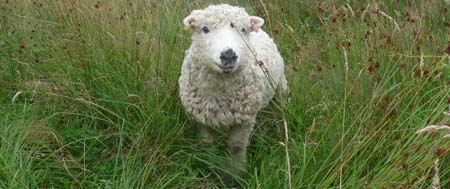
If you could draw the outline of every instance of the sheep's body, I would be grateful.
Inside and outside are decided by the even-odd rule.
[[[257,112],[268,104],[271,99],[274,95],[277,88],[284,90],[287,89],[284,73],[284,63],[273,41],[263,30],[256,33],[251,33],[249,46],[254,48],[258,60],[263,62],[263,67],[268,68],[269,76],[264,73],[263,68],[258,65],[254,57],[250,57],[249,62],[246,68],[240,72],[232,75],[226,75],[218,74],[198,62],[202,61],[202,57],[197,56],[203,48],[198,48],[193,45],[188,50],[182,66],[181,77],[179,78],[180,92],[180,96],[185,109],[197,120],[201,123],[210,126],[228,129],[233,126],[240,125],[250,125],[254,123]],[[268,77],[273,78],[271,83]]]
[[[179,80],[180,93],[181,101],[187,112],[200,122],[199,131],[203,141],[207,143],[212,142],[213,138],[209,130],[210,127],[227,131],[229,135],[229,143],[233,165],[233,172],[237,173],[244,168],[246,150],[258,111],[267,105],[277,92],[285,94],[288,90],[284,72],[284,63],[273,40],[263,31],[258,29],[264,22],[261,18],[248,15],[243,8],[226,5],[215,5],[203,10],[195,10],[184,20],[184,24],[192,29],[193,33],[191,46],[186,52]],[[258,62],[263,63],[261,67]],[[232,66],[228,66],[230,61]],[[267,73],[263,70],[267,68]]]

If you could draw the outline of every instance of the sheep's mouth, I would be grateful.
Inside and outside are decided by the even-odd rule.
[[[233,72],[233,71],[235,68],[235,66],[219,66],[221,65],[218,66],[222,72],[223,73],[229,73]]]

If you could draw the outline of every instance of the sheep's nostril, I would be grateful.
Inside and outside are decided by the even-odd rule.
[[[232,64],[236,63],[238,57],[235,52],[231,49],[229,49],[227,50],[222,52],[219,58],[220,58],[221,62],[226,65],[228,64]]]

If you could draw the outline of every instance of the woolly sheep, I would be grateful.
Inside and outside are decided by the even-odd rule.
[[[287,94],[288,88],[284,73],[284,64],[276,46],[268,34],[259,28],[265,23],[262,18],[249,15],[243,8],[222,4],[220,5],[211,5],[202,10],[195,10],[183,20],[184,25],[192,31],[192,42],[186,53],[183,63],[179,80],[180,97],[183,105],[188,113],[199,122],[199,134],[203,142],[208,144],[213,142],[212,130],[220,129],[228,133],[232,164],[232,172],[237,174],[245,170],[246,150],[258,111],[266,106],[276,93]],[[258,64],[263,63],[263,68]],[[267,73],[262,69],[267,68]]]

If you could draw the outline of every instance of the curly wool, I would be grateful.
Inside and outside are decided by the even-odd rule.
[[[220,74],[210,69],[205,62],[205,59],[201,53],[204,49],[208,48],[205,43],[192,43],[186,54],[182,67],[181,74],[179,81],[181,101],[187,111],[197,120],[201,123],[213,127],[225,128],[226,129],[236,125],[253,125],[258,111],[267,106],[277,89],[283,92],[287,91],[287,84],[284,74],[284,64],[276,46],[273,41],[264,31],[260,30],[259,32],[251,32],[248,44],[256,54],[257,61],[251,52],[246,55],[248,61],[241,71],[229,74]],[[230,5],[214,5],[204,9],[198,22],[207,23],[220,27],[229,23],[230,19],[235,25],[246,25],[243,23],[250,23],[249,16],[243,8],[228,6]],[[262,61],[270,74],[268,78],[262,68],[258,65],[257,60]],[[197,14],[194,10],[192,14]],[[198,40],[202,39],[193,39],[193,41]]]
[[[211,5],[203,10],[195,10],[190,14],[198,19],[196,25],[207,25],[212,27],[219,28],[229,24],[231,22],[235,24],[239,27],[246,25],[243,23],[250,23],[249,19],[249,15],[244,8],[231,6],[226,4],[220,5]]]

